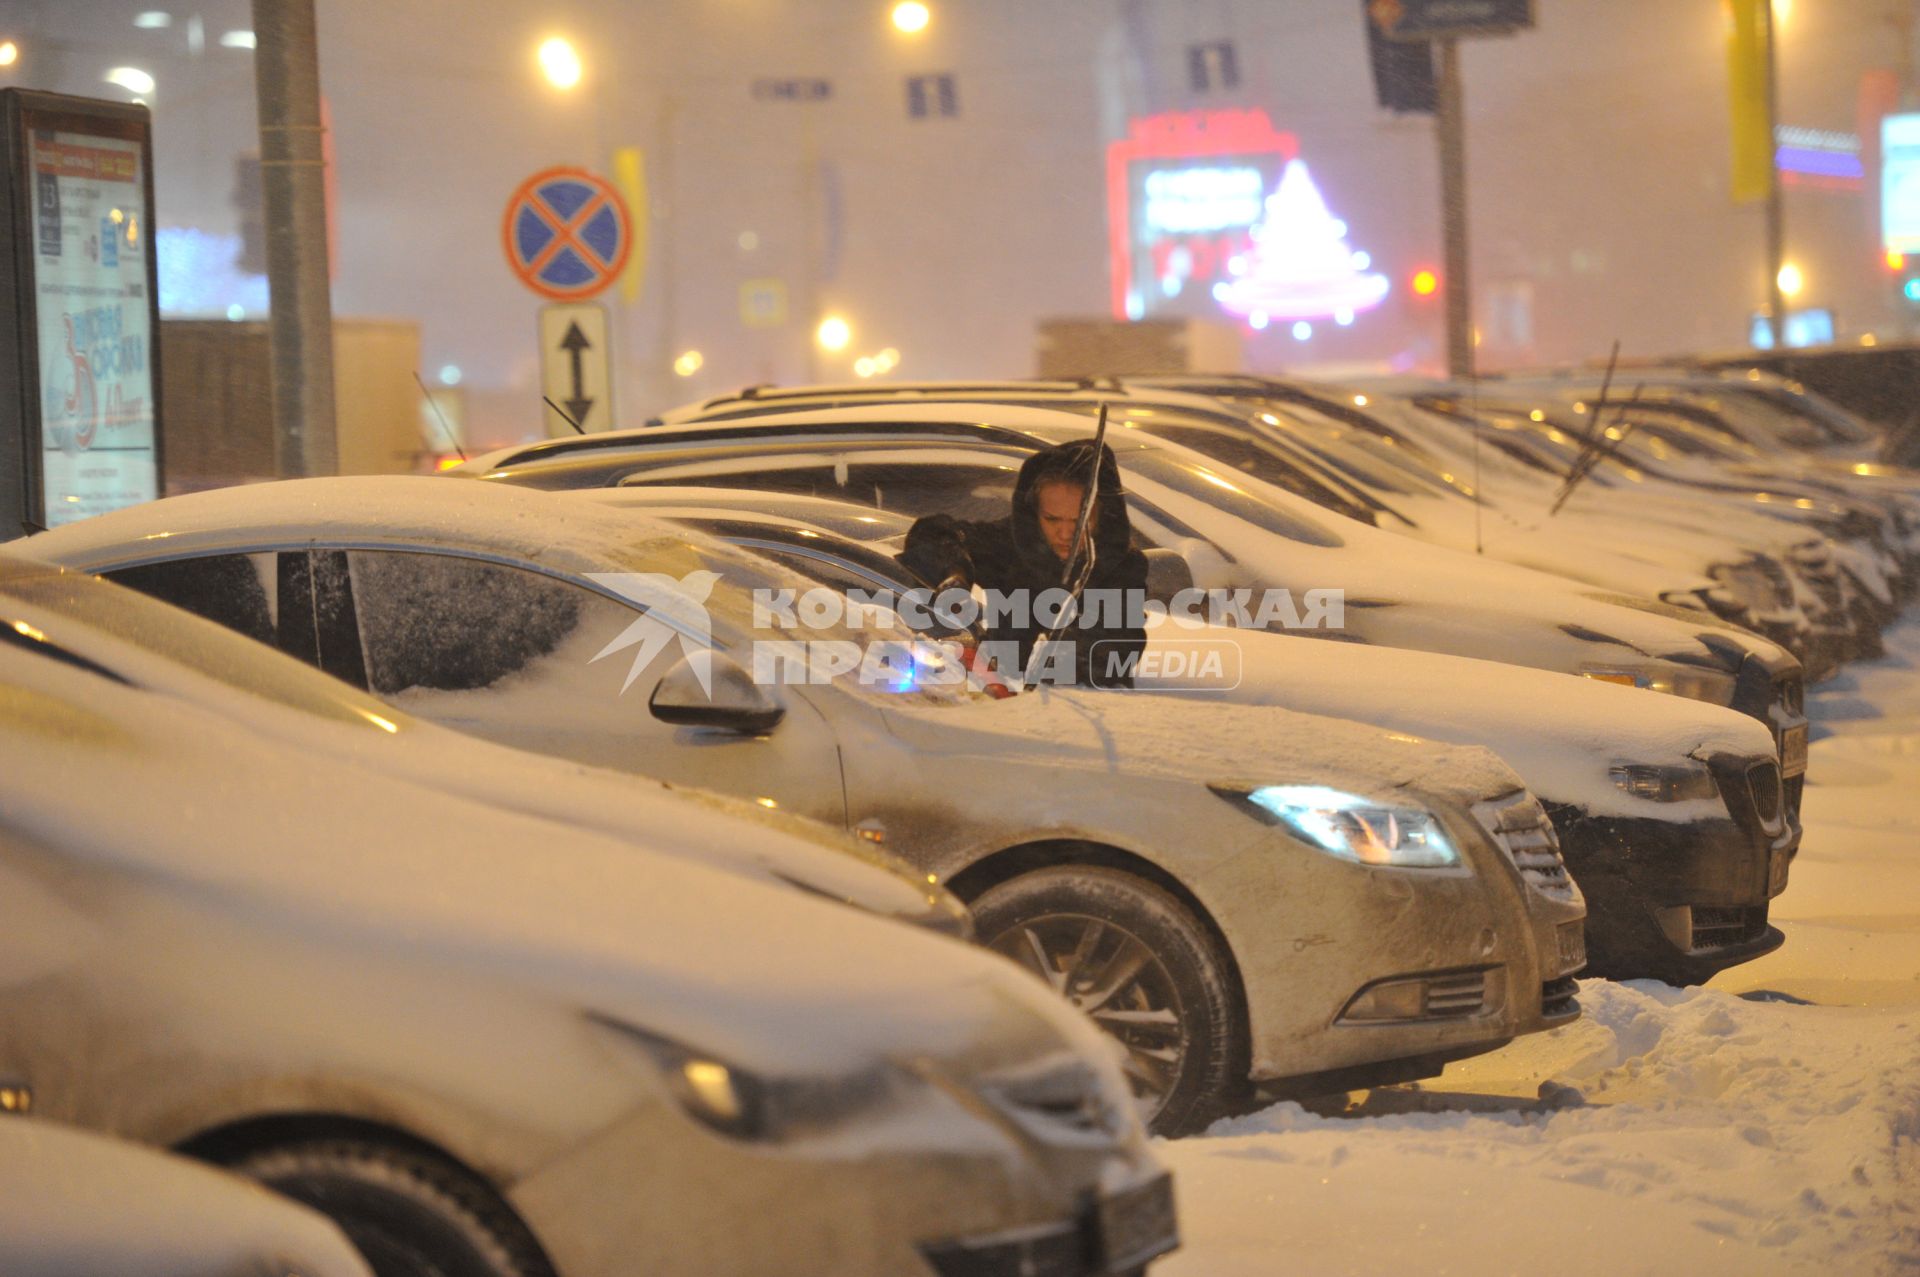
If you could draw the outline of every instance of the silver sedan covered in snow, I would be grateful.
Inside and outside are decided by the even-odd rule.
[[[326,1211],[381,1271],[583,1277],[646,1270],[664,1274],[1110,1273],[1135,1271],[1174,1242],[1171,1199],[1108,1044],[1080,1015],[980,949],[693,862],[432,790],[140,686],[122,671],[63,646],[59,621],[36,625],[10,599],[0,634],[0,1071],[43,1117],[188,1152],[247,1174]],[[688,806],[675,820],[709,826],[717,814]]]

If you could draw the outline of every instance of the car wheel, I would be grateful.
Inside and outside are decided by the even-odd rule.
[[[329,1217],[361,1253],[377,1277],[552,1277],[552,1270],[530,1235],[486,1187],[452,1163],[429,1154],[363,1140],[330,1139],[301,1142],[248,1155],[229,1167]]]
[[[1199,1129],[1240,1102],[1246,1096],[1249,1053],[1235,978],[1221,945],[1186,907],[1164,890],[1132,874],[1097,866],[1067,865],[1038,870],[993,886],[972,902],[980,942],[1013,959],[1081,1009],[1125,1048],[1124,1068],[1152,1132],[1175,1136]]]

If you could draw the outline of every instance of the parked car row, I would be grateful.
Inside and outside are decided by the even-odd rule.
[[[1578,1016],[1576,974],[1696,982],[1783,942],[1767,918],[1798,850],[1806,755],[1803,672],[1863,654],[1912,590],[1920,520],[1906,473],[1851,459],[1835,424],[1635,374],[1637,394],[1561,380],[1353,387],[1236,377],[758,389],[664,414],[660,425],[510,448],[437,477],[308,479],[175,497],[39,533],[0,554],[0,751],[0,1079],[31,1091],[36,1116],[178,1150],[244,1172],[328,1213],[377,1273],[591,1274],[644,1254],[662,1271],[1133,1273],[1176,1244],[1172,1191],[1142,1134],[1190,1132],[1258,1100],[1411,1079]],[[1099,436],[1112,448],[1156,616],[1120,690],[1038,685],[983,664],[993,625],[909,602],[935,594],[902,555],[915,518],[1006,516],[1023,466]],[[819,598],[894,604],[816,610]]]

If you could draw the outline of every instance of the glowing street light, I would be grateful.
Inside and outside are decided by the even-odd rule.
[[[541,71],[552,86],[563,91],[574,89],[583,77],[583,65],[577,52],[567,39],[555,35],[539,45],[537,56]]]
[[[700,370],[704,363],[704,356],[699,350],[688,350],[680,355],[674,360],[673,367],[676,374],[682,377],[690,377]]]
[[[1781,266],[1777,276],[1777,282],[1780,293],[1787,298],[1797,297],[1802,291],[1804,286],[1804,277],[1799,267],[1793,263],[1789,262]]]
[[[0,67],[12,66],[17,62],[19,53],[17,44],[11,40],[0,42]]]
[[[930,22],[931,14],[928,5],[918,0],[902,0],[891,10],[891,20],[895,29],[905,34],[916,34],[926,29]]]
[[[852,328],[846,319],[837,315],[829,315],[821,320],[816,330],[815,336],[817,344],[824,350],[831,352],[838,352],[846,349],[852,339]]]

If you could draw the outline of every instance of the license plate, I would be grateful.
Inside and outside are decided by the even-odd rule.
[[[1151,1259],[1174,1249],[1179,1245],[1171,1177],[1164,1173],[1148,1183],[1098,1202],[1097,1223],[1103,1272],[1111,1274],[1126,1273],[1145,1265]]]
[[[1808,728],[1805,723],[1785,730],[1781,737],[1781,767],[1783,776],[1790,778],[1806,771],[1808,758]]]
[[[1586,955],[1584,935],[1584,923],[1579,921],[1558,924],[1558,943],[1560,962],[1559,974],[1563,975],[1570,974],[1584,967],[1586,963]]]

